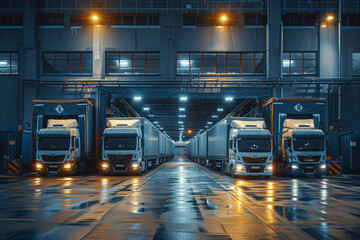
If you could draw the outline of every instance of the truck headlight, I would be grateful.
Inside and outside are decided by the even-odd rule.
[[[300,167],[296,164],[292,164],[291,167],[293,170],[296,170]]]
[[[237,165],[236,168],[237,171],[243,171],[244,169],[245,168],[241,165]]]
[[[325,171],[326,169],[326,164],[321,164],[320,167],[321,170]]]
[[[134,164],[132,164],[132,168],[138,168],[140,166],[136,163]]]
[[[272,171],[273,170],[273,166],[272,165],[268,165],[266,168],[267,171]]]
[[[105,169],[109,167],[108,163],[103,163],[102,166],[102,168],[106,168]]]
[[[40,163],[37,163],[36,166],[37,169],[42,169],[43,167],[44,166]]]
[[[63,168],[66,169],[70,169],[71,168],[71,164],[68,163],[64,165]]]

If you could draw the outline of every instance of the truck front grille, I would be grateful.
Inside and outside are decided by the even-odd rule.
[[[246,163],[266,163],[266,162],[268,158],[269,157],[260,157],[256,158],[250,157],[242,157],[243,161]]]
[[[321,157],[322,156],[314,156],[310,157],[306,156],[298,156],[299,161],[304,163],[309,162],[319,162]]]
[[[133,156],[132,154],[122,155],[108,154],[108,157],[110,161],[131,161]]]
[[[245,166],[246,170],[246,172],[251,173],[263,173],[264,171],[265,166],[253,165],[249,165],[251,166]]]
[[[42,158],[44,162],[62,162],[64,161],[65,155],[58,155],[54,156],[48,155],[42,155]]]

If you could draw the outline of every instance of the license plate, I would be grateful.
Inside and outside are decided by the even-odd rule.
[[[117,163],[116,167],[124,167],[124,165],[118,164]]]
[[[311,162],[315,161],[311,158],[308,158],[303,161],[307,162]]]
[[[307,166],[306,169],[313,169],[313,167]]]
[[[260,166],[252,166],[251,169],[260,169]]]
[[[48,167],[53,168],[58,168],[58,166],[56,165],[51,165]]]

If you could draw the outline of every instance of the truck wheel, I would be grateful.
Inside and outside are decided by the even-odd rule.
[[[234,178],[234,171],[233,166],[231,166],[230,171],[231,177]]]

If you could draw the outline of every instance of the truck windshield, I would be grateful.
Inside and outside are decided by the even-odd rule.
[[[104,149],[107,150],[135,150],[136,148],[136,137],[121,137],[115,136],[117,137],[105,137],[104,142]]]
[[[309,136],[307,137],[299,137],[293,138],[293,142],[294,150],[297,151],[323,151],[324,149],[324,139],[323,137]]]
[[[241,152],[271,152],[271,139],[269,138],[261,138],[257,137],[255,138],[242,138],[238,139],[238,151]]]
[[[51,136],[40,136],[38,140],[38,149],[41,150],[69,150],[70,146],[70,135],[55,135]]]

